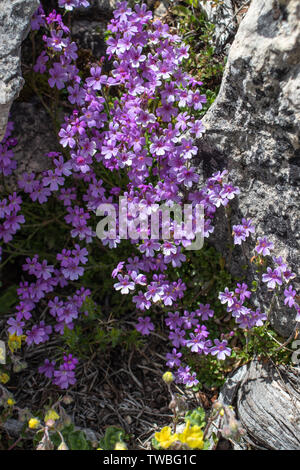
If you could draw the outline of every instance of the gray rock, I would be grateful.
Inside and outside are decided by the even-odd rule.
[[[223,404],[229,406],[233,404],[236,398],[237,392],[247,373],[247,365],[245,365],[240,367],[228,376],[225,383],[222,388],[219,395],[218,400]]]
[[[107,24],[113,15],[113,11],[117,2],[116,0],[90,0],[90,6],[86,8],[82,8],[78,9],[73,12],[72,31],[72,37],[80,48],[86,50],[86,52],[90,51],[94,57],[99,58],[105,55],[106,45],[105,46],[104,35]]]
[[[112,11],[115,7],[118,2],[116,1],[118,0],[96,0],[97,8],[101,11],[102,10],[108,11]]]
[[[278,450],[300,450],[300,368],[275,367],[271,362],[264,364],[257,361],[252,361],[239,389],[237,407],[238,417],[246,433],[243,439],[253,448],[259,449]]]
[[[162,0],[156,8],[155,8],[153,17],[155,21],[156,19],[160,20],[164,20],[163,19],[167,14],[170,7],[170,3],[172,3],[168,0]]]
[[[300,6],[298,0],[289,0],[280,2],[279,7],[271,0],[252,0],[250,7],[241,23],[230,50],[226,67],[218,97],[203,119],[206,133],[200,143],[200,166],[203,178],[215,171],[226,168],[230,171],[230,180],[241,189],[241,194],[233,205],[231,225],[240,223],[241,217],[251,217],[256,225],[256,237],[266,235],[275,245],[274,255],[281,255],[296,274],[300,260],[299,245],[300,232],[299,227],[300,137]],[[282,336],[289,336],[294,327],[293,318],[296,314],[288,308],[283,307],[273,315],[274,326]],[[217,223],[214,238],[215,245],[223,251],[228,240],[227,229]],[[236,274],[241,266],[242,252],[232,260],[235,265],[232,272]],[[270,300],[268,296],[266,306]]]
[[[15,184],[15,179],[21,176],[25,171],[29,173],[34,172],[38,173],[49,168],[50,159],[45,154],[54,151],[59,151],[59,147],[57,137],[54,132],[51,120],[49,116],[37,100],[31,102],[20,102],[16,101],[13,105],[11,111],[11,118],[14,123],[13,137],[17,139],[18,143],[14,148],[14,157],[17,162],[17,167],[11,179],[12,184]]]
[[[22,42],[27,35],[30,25],[30,19],[40,3],[39,0],[1,0],[0,13],[0,142],[4,136],[10,108],[13,101],[18,95],[23,85],[24,81],[21,74],[20,52]]]
[[[216,48],[216,52],[220,52],[224,47],[234,36],[236,32],[237,28],[237,22],[234,13],[233,5],[231,0],[224,0],[216,5],[212,1],[201,2],[200,7],[205,13],[209,21],[215,25],[213,39]]]
[[[235,404],[239,387],[240,387],[244,380],[247,374],[247,365],[243,365],[236,370],[229,374],[227,378],[225,383],[221,389],[217,401],[222,404],[226,406],[232,406]],[[214,439],[213,434],[218,436],[218,444],[221,436],[220,434],[217,435],[216,430],[222,428],[223,418],[219,415],[213,421],[214,425],[210,427],[207,437],[210,442],[210,449],[214,449],[216,444]],[[242,439],[240,443],[232,442],[235,450],[246,450],[246,445]]]

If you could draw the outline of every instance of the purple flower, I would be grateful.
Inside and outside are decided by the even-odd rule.
[[[120,274],[117,275],[119,282],[114,284],[115,291],[116,290],[120,290],[121,292],[121,294],[128,294],[130,290],[134,290],[135,289],[135,285],[134,282],[131,281],[128,275],[123,276]]]
[[[190,372],[190,367],[188,366],[184,366],[186,367],[180,367],[176,373],[175,378],[176,376],[176,382],[184,384],[188,386],[193,386],[198,384],[199,383],[197,379],[196,378],[196,374]]]
[[[138,322],[135,326],[136,329],[143,335],[149,335],[151,331],[155,330],[154,329],[154,326],[149,316],[145,317],[140,317],[138,318]]]
[[[229,312],[231,312],[233,317],[239,317],[246,314],[248,311],[248,309],[244,306],[243,305],[243,301],[238,299],[239,298],[235,297],[233,299],[233,304],[229,307],[228,305],[227,310]]]
[[[191,349],[192,352],[197,352],[195,353],[201,354],[203,353],[205,349],[205,345],[206,341],[201,338],[200,335],[194,334],[195,333],[190,333],[190,339],[186,341],[186,346]]]
[[[255,226],[253,224],[251,219],[247,219],[243,218],[242,221],[242,225],[246,233],[247,238],[251,233],[255,233]]]
[[[204,325],[197,325],[197,326],[194,331],[195,334],[201,339],[205,339],[209,334],[209,333],[206,326]]]
[[[17,319],[18,321],[23,319],[28,320],[31,318],[31,311],[34,307],[34,303],[32,301],[28,300],[26,301],[21,301],[19,305],[16,306],[17,314]]]
[[[77,259],[72,259],[72,258],[68,260],[68,262],[67,266],[62,268],[61,270],[63,274],[66,279],[74,280],[78,280],[80,276],[84,275],[84,268],[79,266],[78,263],[79,263]]]
[[[234,238],[234,244],[237,245],[241,245],[242,241],[245,241],[247,236],[247,232],[243,226],[244,225],[235,225],[232,227]]]
[[[60,370],[54,371],[54,378],[53,383],[58,386],[62,389],[67,389],[70,385],[74,385],[76,383],[75,372],[72,370],[66,370],[62,364],[59,369]]]
[[[107,80],[106,81],[107,77],[103,75],[102,75],[100,67],[91,67],[90,72],[91,76],[90,77],[86,79],[87,86],[90,87],[95,90],[101,90],[102,86],[102,84],[105,84]]]
[[[58,317],[62,315],[64,310],[63,305],[63,301],[60,301],[58,297],[56,296],[54,299],[49,301],[48,303],[49,309],[49,313],[54,317]]]
[[[176,329],[181,327],[184,321],[184,320],[180,315],[178,311],[174,312],[176,313],[168,312],[168,316],[165,320],[166,325],[172,330],[176,330]]]
[[[295,301],[294,298],[296,295],[296,290],[293,289],[293,286],[290,285],[289,288],[284,290],[284,295],[285,297],[284,302],[285,306],[287,303],[289,307],[293,307],[295,305]]]
[[[246,298],[250,298],[251,294],[251,292],[247,290],[248,288],[247,284],[243,283],[241,284],[237,283],[237,288],[235,289],[235,293],[239,295],[242,302],[244,302]]]
[[[126,262],[119,262],[117,266],[112,272],[112,276],[114,279],[121,270],[122,272],[123,267],[125,263]]]
[[[161,300],[163,295],[164,295],[164,291],[162,287],[157,284],[156,282],[152,282],[151,285],[147,286],[147,291],[145,294],[145,298],[148,300],[152,300],[153,303],[157,302]]]
[[[220,292],[218,297],[220,300],[222,304],[223,304],[227,303],[228,307],[231,307],[234,303],[234,293],[231,291],[226,287],[224,290],[224,292]]]
[[[278,266],[275,266],[282,272],[286,271],[287,270],[287,266],[283,261],[281,256],[277,258],[275,257],[272,258],[274,263]]]
[[[184,184],[187,188],[191,188],[193,184],[193,183],[197,183],[199,179],[199,175],[195,172],[195,168],[193,167],[189,168],[184,167],[179,173],[177,177],[177,178],[180,183],[184,183]]]
[[[16,336],[21,336],[23,333],[23,328],[25,324],[23,321],[14,319],[15,318],[8,318],[10,319],[6,322],[10,325],[11,325],[9,329],[8,327],[8,332],[13,335],[14,334],[18,335]]]
[[[287,269],[282,272],[283,279],[287,282],[288,282],[292,279],[296,277],[296,274],[291,272],[289,269]]]
[[[264,256],[270,255],[270,250],[272,250],[274,249],[274,245],[273,243],[268,241],[266,237],[262,238],[259,238],[258,240],[258,244],[255,248],[256,252],[263,255]]]
[[[225,340],[221,341],[221,342],[217,339],[214,340],[215,345],[210,350],[211,355],[217,355],[217,358],[220,360],[225,360],[226,356],[230,356],[231,354],[231,350],[228,346],[227,348],[227,341]]]
[[[276,285],[276,284],[281,285],[282,285],[282,278],[281,273],[279,269],[275,269],[273,272],[269,266],[267,269],[267,273],[263,274],[262,277],[262,281],[266,283],[267,283],[267,287],[270,289],[275,289]]]
[[[65,85],[65,81],[67,81],[67,75],[65,70],[61,65],[60,63],[54,63],[53,66],[49,71],[51,78],[48,79],[48,83],[52,89],[55,85],[60,91]]]
[[[184,340],[185,334],[186,334],[184,330],[180,330],[178,327],[175,331],[171,331],[169,335],[169,339],[171,340],[173,345],[175,348],[179,348],[181,346],[185,346],[186,342],[185,338]]]
[[[203,305],[204,304],[199,304],[199,308],[196,310],[195,311],[196,315],[200,316],[203,321],[205,321],[213,317],[214,313],[215,312],[211,309],[209,304]],[[226,292],[226,287],[225,290]]]
[[[133,302],[136,303],[136,307],[141,310],[149,309],[151,306],[151,302],[145,298],[145,295],[141,292],[143,291],[139,291],[138,295],[133,297]]]
[[[145,240],[143,244],[138,247],[138,248],[141,253],[146,253],[144,254],[148,257],[153,257],[154,255],[154,250],[156,251],[160,250],[160,243],[150,239],[151,240]]]
[[[39,367],[38,371],[40,372],[38,373],[44,374],[47,378],[51,379],[53,376],[54,372],[55,362],[54,360],[50,362],[47,358],[46,360],[45,358],[44,365]]]
[[[172,353],[167,353],[166,356],[167,361],[166,364],[169,368],[179,367],[181,363],[180,358],[182,357],[182,353],[178,352],[177,352],[176,348],[172,348]]]
[[[65,370],[73,370],[75,369],[77,364],[78,364],[78,359],[72,356],[74,355],[71,354],[67,354],[69,355],[64,355],[63,358],[64,363],[63,364]]]
[[[59,137],[61,137],[60,142],[63,147],[65,147],[69,146],[70,148],[74,148],[76,144],[76,142],[74,138],[75,132],[72,126],[70,125],[69,124],[66,128],[62,128],[59,132]]]
[[[34,325],[31,330],[27,330],[26,333],[26,343],[29,345],[33,344],[38,344],[46,342],[49,338],[49,333],[50,335],[52,331],[52,327],[49,325],[46,326],[44,322],[42,320],[39,325]]]

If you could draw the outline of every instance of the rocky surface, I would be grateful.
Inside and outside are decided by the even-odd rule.
[[[94,57],[100,58],[101,56],[105,55],[105,47],[104,34],[107,24],[112,17],[113,11],[117,3],[117,0],[90,0],[90,7],[77,9],[73,11],[72,32],[73,39],[80,47],[92,53]]]
[[[49,168],[49,158],[45,155],[52,151],[59,151],[59,145],[50,119],[47,113],[36,98],[29,102],[15,102],[11,109],[11,119],[14,123],[15,129],[13,134],[18,143],[14,148],[14,157],[17,162],[17,168],[13,174],[12,183],[14,183],[18,177],[22,175],[25,171],[29,173],[34,172],[38,173]]]
[[[300,450],[300,408],[299,404],[300,392],[300,367],[275,366],[272,362],[262,362],[254,360],[248,364],[241,367],[229,375],[218,397],[218,401],[226,405],[235,405],[236,415],[245,433],[240,441],[234,443],[234,450],[260,449],[265,450]],[[221,421],[219,417],[215,426],[221,426]]]
[[[233,207],[231,224],[240,223],[242,216],[252,218],[257,228],[256,235],[269,237],[275,246],[274,255],[281,255],[296,274],[300,260],[299,245],[300,229],[299,231],[300,133],[300,6],[298,0],[289,0],[278,3],[272,1],[252,0],[249,9],[241,23],[229,52],[227,64],[218,97],[204,118],[206,133],[200,144],[200,165],[203,177],[208,176],[214,171],[226,168],[230,171],[231,181],[240,187],[241,193]],[[290,309],[286,308],[273,314],[274,326],[280,334],[288,337],[294,327],[293,320],[295,313]],[[228,237],[221,224],[216,227],[214,242],[219,249],[224,250]],[[239,256],[236,266],[241,264]],[[297,280],[293,283],[297,286]]]
[[[209,21],[215,25],[213,37],[214,43],[215,44],[216,52],[222,51],[224,47],[229,41],[233,39],[237,29],[237,21],[235,16],[233,3],[232,0],[224,0],[216,5],[215,2],[209,1],[205,2],[201,2],[200,6],[205,13]]]
[[[20,59],[21,45],[28,32],[30,25],[30,20],[32,15],[39,5],[39,0],[2,0],[0,7],[0,142],[4,136],[10,108],[13,101],[18,95],[23,85],[24,81],[21,74],[21,63]]]
[[[257,361],[252,361],[249,366],[238,391],[237,410],[239,419],[246,432],[244,439],[252,448],[274,450],[300,450],[300,368],[286,368],[282,366],[276,367],[271,363],[261,363]]]

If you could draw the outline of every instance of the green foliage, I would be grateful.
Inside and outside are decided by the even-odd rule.
[[[160,450],[161,450],[161,448],[158,441],[157,441],[155,437],[154,436],[151,440],[151,444],[153,449]]]
[[[190,57],[185,63],[185,69],[203,83],[203,90],[207,95],[207,102],[199,113],[201,117],[212,104],[216,97],[220,86],[225,64],[225,58],[221,55],[216,54],[212,39],[214,31],[214,25],[208,21],[206,15],[201,7],[201,2],[197,0],[185,0],[176,5],[171,10],[172,16],[180,35],[182,35],[185,41],[190,47]],[[215,2],[216,4],[221,2]]]
[[[92,450],[93,448],[92,444],[87,438],[85,434],[82,430],[75,429],[74,424],[70,423],[61,430],[59,432],[54,429],[49,432],[50,443],[53,445],[55,450],[59,450],[58,449],[62,442],[62,436],[66,445],[69,450]],[[34,447],[36,448],[41,441],[44,431],[40,429],[36,434],[33,440]]]
[[[63,436],[68,448],[71,450],[91,450],[92,448],[91,444],[87,439],[85,433],[81,430],[75,430],[74,426],[75,425],[71,424],[70,425],[65,427],[61,432]],[[54,437],[53,439],[53,443],[59,445],[60,441],[58,443],[54,442]],[[60,439],[59,435],[57,439]],[[57,435],[56,433],[55,438]]]
[[[143,343],[140,334],[135,330],[122,328],[116,326],[117,322],[114,315],[109,316],[107,320],[101,312],[101,307],[94,302],[91,297],[87,297],[81,309],[87,315],[82,317],[81,322],[76,325],[73,330],[65,328],[63,337],[64,343],[73,354],[80,358],[85,359],[89,358],[91,354],[96,350],[108,353],[112,350],[118,347],[126,349],[137,348]]]
[[[198,387],[201,389],[203,387],[211,389],[212,388],[217,388],[221,387],[224,383],[226,379],[226,375],[231,369],[230,364],[233,362],[229,359],[224,360],[226,361],[221,361],[210,355],[205,356],[205,355],[196,357],[187,350],[187,362],[190,367],[197,373],[197,377],[199,381]]]
[[[187,412],[185,415],[185,422],[190,421],[190,422],[192,426],[195,425],[199,426],[200,428],[204,428],[206,424],[205,417],[205,412],[203,408],[201,407],[199,407],[195,409]]]
[[[284,341],[274,330],[273,331],[267,323],[262,326],[253,328],[244,334],[240,333],[240,348],[235,353],[236,357],[247,362],[253,358],[256,357],[260,358],[264,360],[270,359],[277,364],[287,364],[290,362],[292,351],[284,347],[279,347]]]
[[[111,426],[106,429],[104,437],[100,440],[99,444],[102,449],[105,450],[114,450],[115,446],[118,442],[122,442],[126,440],[126,436],[124,430],[115,426]]]

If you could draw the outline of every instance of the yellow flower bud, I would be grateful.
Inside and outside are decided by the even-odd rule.
[[[57,450],[69,450],[69,449],[64,440],[62,440],[62,441],[58,447]]]
[[[162,378],[166,384],[169,384],[173,382],[174,380],[174,376],[172,372],[168,371],[163,374]]]
[[[10,398],[7,399],[7,404],[10,406],[12,406],[16,403],[14,399]]]

